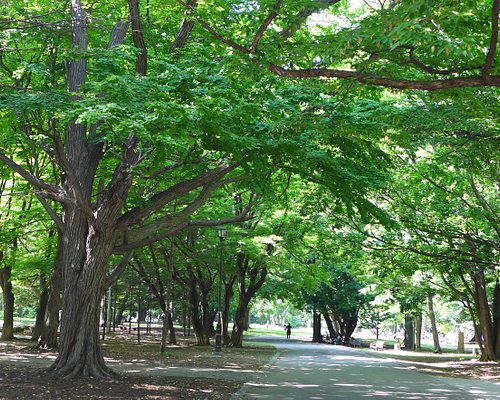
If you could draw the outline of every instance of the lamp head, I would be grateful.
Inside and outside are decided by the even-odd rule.
[[[227,232],[227,231],[224,227],[220,227],[219,229],[218,227],[218,236],[221,241],[222,241],[226,238]]]

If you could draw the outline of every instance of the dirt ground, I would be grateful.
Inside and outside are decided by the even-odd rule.
[[[178,335],[178,345],[169,347],[167,353],[163,355],[159,354],[160,340],[159,332],[140,335],[140,344],[137,344],[137,332],[116,331],[101,342],[106,362],[118,375],[117,379],[102,381],[91,379],[80,379],[64,381],[49,381],[43,374],[44,370],[58,356],[55,352],[36,349],[33,342],[20,338],[12,342],[0,342],[0,399],[17,399],[21,400],[36,399],[147,399],[228,399],[239,389],[245,378],[238,377],[238,372],[245,374],[255,374],[270,362],[276,351],[271,347],[264,347],[251,344],[243,349],[224,348],[224,357],[213,357],[213,346],[194,346],[192,338]],[[465,378],[482,379],[500,382],[500,363],[481,363],[469,357],[460,358],[455,355],[436,355],[424,353],[384,351],[377,353],[381,356],[392,358],[427,373]],[[192,371],[212,371],[213,376],[198,376]],[[161,372],[177,370],[177,376]]]
[[[224,370],[235,370],[240,369],[250,372],[256,372],[270,361],[276,351],[271,347],[247,347],[243,349],[224,349],[224,357],[216,357],[212,356],[213,348],[208,346],[194,346],[191,338],[178,337],[178,346],[170,346],[165,356],[159,353],[160,341],[159,334],[141,335],[141,344],[137,344],[137,334],[128,334],[122,331],[108,336],[102,345],[107,364],[119,373],[117,379],[102,381],[91,379],[81,379],[50,381],[43,374],[44,370],[58,355],[54,352],[35,349],[33,342],[26,339],[18,339],[12,342],[0,342],[0,399],[158,399],[227,399],[240,388],[243,381],[224,377]],[[175,367],[218,370],[223,372],[214,378],[186,376],[152,376],[148,370],[163,367]],[[131,370],[135,372],[122,372]]]

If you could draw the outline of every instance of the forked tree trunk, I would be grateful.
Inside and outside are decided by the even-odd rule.
[[[63,186],[61,202],[63,208],[62,229],[62,262],[63,292],[61,322],[60,352],[58,357],[47,371],[53,378],[70,378],[78,376],[107,377],[111,374],[105,366],[99,343],[99,311],[100,301],[106,288],[106,277],[108,262],[115,240],[115,228],[132,182],[131,167],[135,166],[140,158],[137,152],[137,139],[130,136],[108,186],[101,191],[95,200],[93,196],[94,180],[99,163],[103,156],[103,143],[96,142],[91,137],[98,127],[72,123],[67,124],[64,139],[54,138],[56,151],[63,173]],[[88,48],[87,17],[82,0],[70,0],[72,36],[72,48],[79,52]],[[67,88],[72,100],[77,100],[77,94],[87,78],[87,61],[82,59],[67,61]],[[127,30],[126,24],[120,24],[119,29],[113,30],[109,48],[121,43]]]
[[[343,322],[344,329],[343,327],[344,336],[344,342],[349,342],[356,328],[358,320],[358,309],[357,309],[352,312],[348,313],[347,313],[342,317],[344,317],[342,322]]]
[[[240,294],[240,298],[238,304],[235,314],[233,328],[230,342],[232,347],[241,348],[243,345],[243,336],[247,311],[249,302],[248,296]]]
[[[247,322],[249,306],[251,300],[264,283],[267,276],[267,268],[255,261],[251,267],[250,264],[250,258],[246,255],[242,253],[237,253],[236,262],[238,274],[238,284],[239,300],[235,315],[233,328],[231,336],[231,346],[239,348],[243,346],[243,335]]]
[[[167,350],[167,344],[176,344],[176,336],[172,318],[171,312],[165,309],[164,311],[163,309],[164,315],[162,327],[161,352],[161,353],[165,353]]]
[[[2,331],[1,340],[14,340],[14,322],[13,318],[14,306],[14,297],[12,284],[10,280],[11,276],[12,266],[5,266],[2,268],[0,268],[0,287],[2,288],[3,298],[3,304],[4,308],[3,313],[3,324]]]
[[[69,209],[66,213],[67,218],[66,225],[72,227],[63,233],[63,270],[64,292],[62,306],[60,348],[59,356],[49,370],[52,376],[57,377],[71,378],[76,376],[103,377],[109,376],[109,372],[105,365],[99,343],[99,330],[100,300],[104,294],[108,262],[114,238],[112,234],[107,237],[105,230],[93,228],[89,226],[87,218],[77,209]]]

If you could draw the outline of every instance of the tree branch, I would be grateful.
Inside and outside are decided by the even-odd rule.
[[[56,156],[59,161],[59,163],[66,175],[68,183],[70,184],[69,187],[73,190],[74,200],[81,210],[85,212],[86,216],[92,220],[95,218],[92,210],[90,204],[88,204],[83,193],[79,180],[70,164],[69,163],[66,157],[63,145],[58,135],[54,134],[52,137],[54,144],[54,148]]]
[[[294,23],[289,26],[288,28],[284,29],[280,32],[280,36],[286,39],[290,38],[306,21],[308,17],[317,12],[324,10],[333,5],[341,1],[342,0],[317,0],[316,4],[302,8],[296,15],[294,18]]]
[[[281,6],[282,0],[276,0],[272,10],[261,25],[255,35],[250,49],[250,53],[255,53],[257,49],[259,42],[267,29],[271,23],[277,16],[279,10]]]
[[[39,192],[35,191],[35,195],[42,205],[47,212],[48,214],[61,232],[64,232],[64,225],[62,220],[55,212],[50,206],[45,199]]]
[[[180,231],[189,227],[212,227],[231,224],[235,223],[244,222],[251,218],[248,214],[252,205],[250,203],[247,207],[245,212],[229,218],[214,220],[201,220],[183,221],[173,225],[167,230],[153,236],[137,238],[137,241],[133,242],[121,243],[115,246],[112,253],[120,254],[135,249],[149,245],[176,234]]]
[[[388,78],[356,71],[352,71],[331,69],[311,69],[291,70],[280,67],[270,63],[267,68],[273,73],[282,77],[295,78],[307,78],[320,77],[346,79],[353,79],[363,84],[377,86],[406,90],[408,89],[432,91],[463,87],[480,87],[491,86],[500,87],[500,76],[457,77],[432,80],[418,80],[398,79]]]
[[[106,278],[106,282],[105,287],[107,288],[111,286],[121,275],[124,271],[125,271],[126,267],[132,258],[134,254],[133,250],[129,252],[125,253],[120,262],[107,276]]]
[[[133,135],[129,135],[127,143],[122,152],[121,159],[116,167],[111,179],[106,188],[100,194],[98,202],[98,218],[102,221],[114,221],[119,215],[133,181],[132,168],[140,162],[141,157],[137,149],[139,139]],[[114,206],[107,207],[110,203]]]
[[[128,3],[129,5],[130,17],[132,28],[132,37],[134,45],[139,51],[136,60],[136,72],[140,75],[145,76],[147,72],[147,50],[143,35],[140,18],[139,0],[129,0]]]
[[[186,4],[188,8],[176,34],[172,47],[172,51],[175,51],[184,47],[187,42],[194,27],[194,21],[189,17],[192,13],[195,8],[196,8],[197,4],[196,0],[187,0]]]
[[[261,31],[262,27],[267,29],[266,22],[269,18],[269,24],[275,16],[271,13],[254,37],[254,41],[251,50],[229,39],[225,38],[201,18],[195,17],[199,24],[216,39],[243,54],[251,56],[252,61],[266,66],[269,71],[279,76],[293,78],[317,78],[352,79],[363,84],[403,90],[421,90],[432,91],[465,87],[500,87],[500,76],[486,74],[484,69],[490,67],[496,51],[496,45],[498,37],[498,4],[500,0],[494,0],[492,28],[492,39],[490,43],[490,50],[481,76],[450,77],[441,79],[427,80],[398,79],[385,77],[363,72],[324,68],[304,69],[295,70],[284,68],[268,62],[255,58],[254,52],[265,29]],[[410,57],[410,62],[425,70],[430,68]],[[433,70],[434,74],[443,74],[447,71]],[[187,8],[191,9],[183,0],[177,1]]]
[[[493,61],[495,57],[498,43],[499,27],[500,0],[493,0],[492,9],[491,35],[489,47],[485,62],[481,70],[483,74],[487,74],[492,65]]]
[[[127,212],[120,217],[116,225],[117,230],[124,230],[128,227],[140,223],[154,212],[160,209],[174,199],[186,194],[197,188],[208,185],[218,180],[236,168],[237,164],[220,166],[215,169],[191,179],[178,183],[163,191],[152,196],[146,203],[147,205],[143,208],[136,207]]]
[[[36,188],[43,190],[43,191],[48,194],[44,197],[49,197],[57,201],[62,202],[66,198],[63,190],[61,187],[47,183],[42,180],[37,178],[28,172],[21,166],[11,159],[2,153],[0,153],[0,161],[9,167],[25,179]]]
[[[500,227],[499,223],[500,219],[495,209],[494,209],[480,192],[476,184],[473,176],[469,173],[468,180],[470,185],[476,198],[483,207],[489,211],[491,215],[486,214],[488,213],[480,213],[490,222],[497,235],[500,239]]]

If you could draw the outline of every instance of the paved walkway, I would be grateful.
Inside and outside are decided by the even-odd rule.
[[[272,344],[280,351],[268,367],[257,373],[251,370],[226,368],[222,369],[193,367],[154,367],[147,362],[119,363],[108,359],[108,365],[117,372],[140,373],[148,375],[229,379],[242,382],[243,386],[237,393],[232,396],[232,400],[279,400],[283,399],[326,400],[331,399],[364,400],[394,399],[419,400],[500,400],[500,383],[456,378],[444,378],[422,373],[408,365],[348,347],[316,344],[297,340],[287,341],[280,337],[251,338],[252,341],[263,341]],[[18,355],[6,354],[0,355],[0,363],[37,365],[41,367],[50,365],[51,359],[35,353]]]
[[[467,379],[443,378],[419,372],[413,368],[403,364],[358,350],[341,346],[323,345],[267,337],[260,340],[272,343],[280,350],[280,355],[262,376],[248,381],[231,399],[256,399],[263,400],[298,399],[311,400],[334,399],[361,400],[396,399],[465,400],[500,399],[500,384]]]

